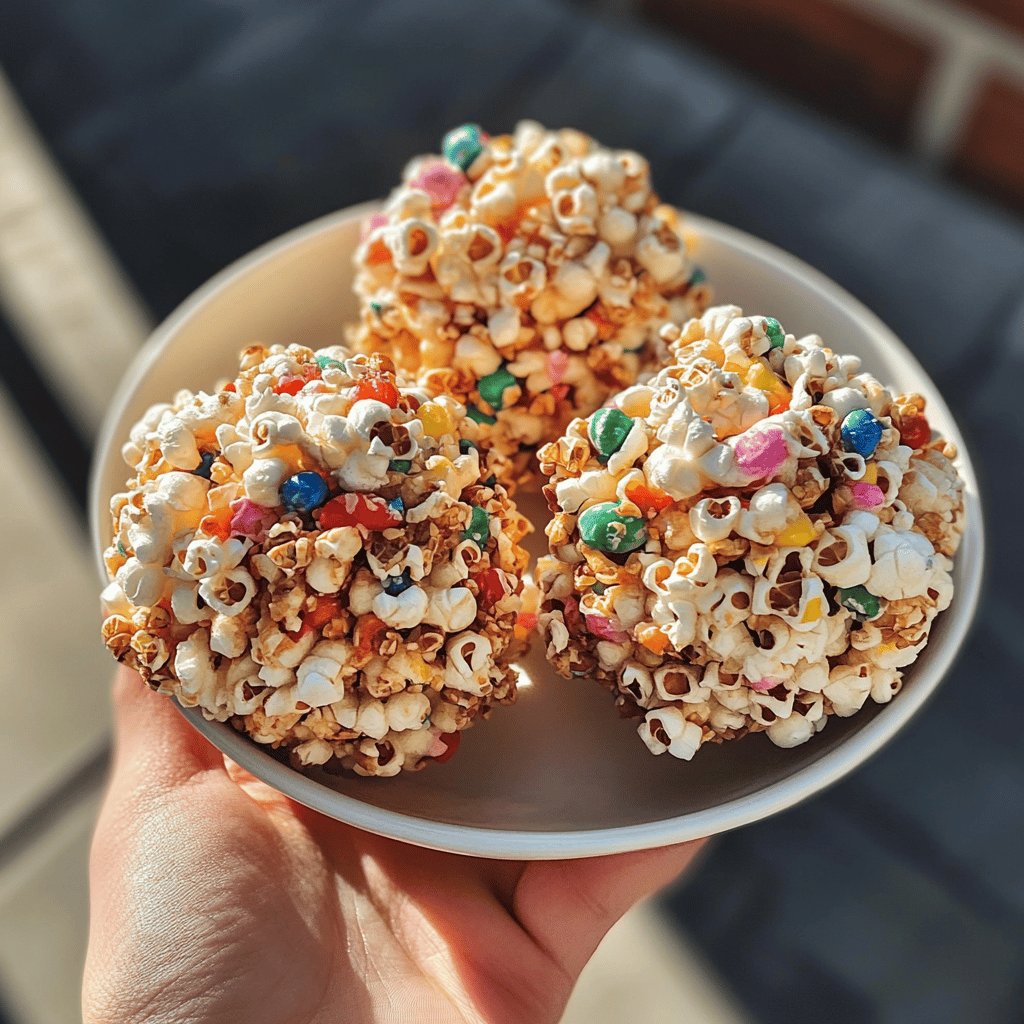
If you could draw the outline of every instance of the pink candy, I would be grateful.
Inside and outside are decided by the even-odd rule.
[[[871,509],[883,505],[885,495],[881,488],[874,484],[862,482],[858,482],[851,485],[852,500],[854,505],[860,509]]]
[[[429,730],[432,735],[432,743],[426,754],[429,757],[438,757],[444,754],[448,750],[448,746],[440,737],[444,734],[432,727]]]
[[[762,693],[770,691],[779,684],[778,680],[768,677],[753,681],[748,681],[747,684],[751,689]]]
[[[365,239],[377,228],[385,226],[388,222],[388,218],[386,214],[382,213],[374,213],[362,223],[361,230],[361,239]]]
[[[769,478],[779,470],[788,456],[788,447],[784,431],[775,425],[762,429],[757,429],[749,431],[738,438],[734,449],[736,466],[753,479]]]
[[[445,210],[454,203],[461,189],[466,183],[465,175],[457,168],[443,161],[430,164],[414,179],[409,183],[411,187],[424,191],[430,196],[432,208],[436,211]]]
[[[560,384],[563,380],[568,366],[569,354],[563,350],[559,349],[549,353],[548,358],[548,375],[553,384]]]
[[[617,620],[589,613],[585,618],[588,630],[595,636],[617,643],[623,642],[629,639],[629,635],[623,631]]]
[[[276,521],[276,516],[272,510],[257,504],[246,497],[232,502],[230,507],[233,513],[229,528],[232,535],[239,535],[253,538]]]

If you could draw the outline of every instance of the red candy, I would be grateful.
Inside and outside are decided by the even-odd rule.
[[[444,763],[451,759],[457,751],[461,742],[461,732],[456,732],[452,733],[442,733],[438,735],[437,739],[446,746],[445,752],[433,758],[438,763]]]
[[[390,508],[386,500],[377,496],[360,493],[346,493],[333,498],[315,512],[314,515],[321,530],[344,526],[361,526],[370,531],[384,530],[401,524],[402,518],[400,513]]]
[[[499,570],[492,568],[472,576],[472,580],[477,584],[480,601],[487,605],[492,605],[503,599],[506,595],[506,590]]]
[[[289,376],[281,378],[279,382],[272,389],[275,394],[286,394],[294,396],[304,387],[307,381],[300,376]]]
[[[378,401],[392,408],[397,408],[401,396],[397,388],[387,380],[379,377],[367,377],[357,384],[354,391],[354,401],[371,400]]]
[[[900,420],[898,426],[900,433],[900,443],[919,450],[931,441],[931,428],[926,418],[922,415],[912,415]]]

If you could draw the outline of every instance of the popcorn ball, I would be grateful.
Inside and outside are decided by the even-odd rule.
[[[773,317],[747,316],[734,306],[719,306],[680,327],[663,328],[671,362],[646,382],[631,387],[538,452],[552,518],[547,529],[550,552],[537,566],[541,597],[539,624],[551,662],[562,676],[595,677],[611,690],[622,714],[639,719],[638,732],[651,752],[690,759],[702,745],[763,731],[780,747],[807,742],[834,715],[851,716],[870,700],[887,703],[901,687],[901,672],[924,648],[934,617],[949,605],[953,591],[951,567],[964,525],[963,486],[954,466],[955,447],[932,434],[920,394],[894,396],[862,369],[858,358],[831,351],[818,336],[793,337]]]
[[[573,416],[588,414],[658,361],[657,330],[669,319],[682,320],[703,310],[708,295],[702,272],[692,264],[677,211],[661,203],[651,186],[647,161],[633,152],[608,150],[576,130],[549,131],[532,122],[521,122],[514,134],[489,137],[475,125],[463,125],[445,136],[442,155],[415,158],[383,209],[369,219],[356,258],[356,290],[362,312],[349,340],[359,352],[385,352],[433,393],[453,394],[481,428],[481,442],[494,452],[498,477],[512,485],[535,471],[534,448],[561,433]]]
[[[516,696],[516,674],[510,667],[526,555],[519,542],[529,528],[495,477],[479,447],[479,427],[457,401],[408,388],[385,356],[277,345],[245,350],[237,377],[212,394],[183,391],[169,404],[152,407],[134,429],[122,453],[133,474],[125,491],[112,498],[113,542],[104,555],[111,582],[104,594],[103,638],[116,658],[139,672],[149,685],[213,720],[231,722],[259,743],[289,748],[300,765],[334,763],[364,776],[390,776],[450,757],[463,729]]]

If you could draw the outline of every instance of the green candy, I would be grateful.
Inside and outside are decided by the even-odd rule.
[[[591,418],[588,425],[588,435],[598,454],[599,461],[604,463],[621,448],[634,424],[634,420],[617,408],[601,408]]]
[[[468,418],[478,423],[485,424],[493,424],[497,422],[497,418],[483,412],[472,404],[468,404],[466,412]]]
[[[503,364],[498,370],[480,379],[478,383],[478,391],[482,399],[496,411],[502,409],[504,405],[504,395],[506,390],[517,385],[516,379]]]
[[[644,545],[647,540],[646,522],[644,518],[620,515],[617,511],[618,506],[617,502],[605,502],[587,508],[579,517],[578,527],[581,538],[589,547],[610,553],[620,553],[632,551]]]
[[[479,124],[467,123],[453,129],[446,134],[442,142],[442,152],[446,160],[466,172],[483,150],[483,134]]]
[[[864,586],[858,585],[847,588],[838,588],[837,593],[840,604],[856,615],[858,619],[869,620],[877,618],[881,611],[881,602],[879,598],[871,593]]]
[[[785,332],[780,323],[775,317],[764,317],[763,322],[764,330],[770,342],[771,348],[779,348],[783,347],[785,339]]]
[[[389,462],[389,471],[407,474],[411,469],[412,464],[411,460],[403,459],[394,459]]]
[[[344,364],[338,360],[328,356],[320,355],[315,357],[315,361],[322,371],[331,368],[339,368],[344,369]]]
[[[469,524],[462,534],[462,540],[473,540],[482,550],[490,536],[489,523],[491,517],[485,509],[478,507],[473,507]]]

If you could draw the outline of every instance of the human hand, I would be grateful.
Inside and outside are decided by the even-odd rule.
[[[121,669],[115,684],[116,748],[112,778],[95,834],[90,867],[91,919],[83,998],[86,1024],[347,1024],[467,1022],[542,1024],[559,1020],[576,978],[606,931],[632,905],[668,882],[691,861],[700,843],[579,861],[525,863],[482,860],[424,850],[363,832],[319,815],[289,800],[229,762],[190,727],[166,699],[149,691],[135,674]]]

